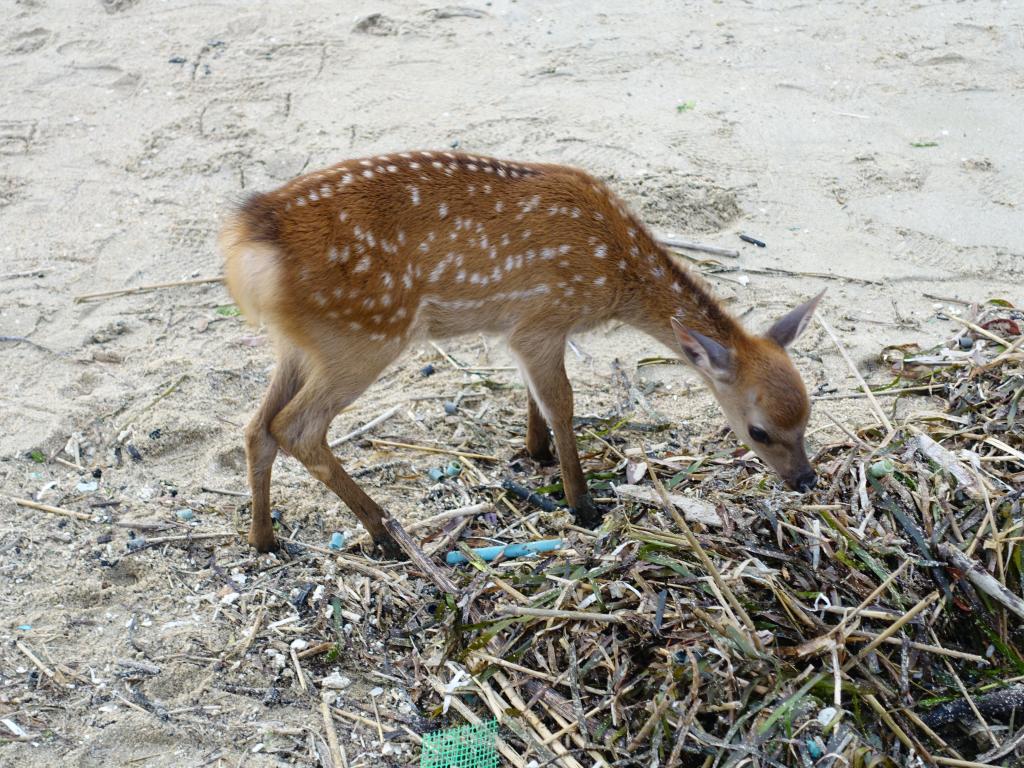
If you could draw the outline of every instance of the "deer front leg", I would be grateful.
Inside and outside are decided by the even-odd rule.
[[[529,331],[514,333],[510,340],[510,345],[520,362],[535,404],[544,420],[551,426],[561,471],[563,486],[568,504],[581,524],[592,525],[599,522],[599,514],[589,494],[580,463],[572,424],[574,404],[572,388],[565,371],[564,362],[565,337],[555,338]]]
[[[551,450],[549,427],[532,393],[527,387],[527,403],[526,450],[530,457],[541,464],[552,464],[555,458]]]

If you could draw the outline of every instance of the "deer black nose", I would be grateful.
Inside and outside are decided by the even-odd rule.
[[[809,470],[797,477],[791,484],[795,490],[802,493],[811,490],[817,483],[817,476],[813,469],[809,469]]]

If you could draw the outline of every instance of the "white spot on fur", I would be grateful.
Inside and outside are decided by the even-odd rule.
[[[369,169],[367,169],[362,172],[363,176],[369,179],[373,177],[374,175],[373,171]]]
[[[603,286],[606,282],[606,277],[604,276],[600,276],[594,280],[594,285],[597,286]]]
[[[420,193],[418,187],[414,186],[409,186],[411,201],[413,205],[419,205],[420,201]]]
[[[438,211],[440,218],[444,219],[448,213],[448,205],[443,202],[438,205]]]
[[[360,259],[355,266],[353,270],[354,272],[359,273],[368,271],[370,267],[371,261],[370,257],[367,255]]]
[[[607,256],[608,250],[608,246],[605,244],[600,244],[595,247],[594,254],[595,258],[599,259],[603,259]]]

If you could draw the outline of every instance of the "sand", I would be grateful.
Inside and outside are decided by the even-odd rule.
[[[233,314],[220,284],[197,285],[76,303],[82,294],[219,275],[214,239],[219,218],[240,195],[352,155],[454,146],[483,155],[578,164],[608,181],[658,229],[741,250],[733,271],[710,279],[720,295],[755,328],[827,286],[822,310],[870,381],[885,380],[875,361],[882,345],[940,339],[955,324],[935,312],[995,296],[1020,301],[1024,264],[1024,144],[1024,14],[1011,3],[911,4],[889,0],[785,5],[767,2],[490,2],[440,8],[417,2],[196,3],[124,0],[72,3],[20,0],[0,10],[0,335],[29,341],[0,341],[0,485],[4,492],[78,510],[173,523],[177,508],[194,507],[206,531],[245,525],[239,498],[202,489],[244,490],[241,430],[266,384],[272,360],[264,339]],[[19,723],[27,738],[0,746],[0,763],[23,766],[306,765],[294,752],[275,753],[267,724],[319,730],[317,705],[291,693],[276,707],[223,690],[223,681],[266,685],[265,658],[227,673],[218,655],[245,630],[215,612],[221,579],[211,568],[209,548],[125,554],[127,529],[54,517],[1,500],[0,567],[4,584],[0,630],[0,714]],[[473,402],[468,417],[446,417],[441,405],[467,381],[430,346],[411,352],[334,425],[340,435],[400,402],[404,409],[375,434],[420,441],[469,439],[513,457],[522,432],[494,434],[495,413],[510,419],[525,406],[513,372],[498,370],[491,377],[516,387]],[[679,424],[681,437],[722,424],[709,398],[679,366],[634,367],[637,359],[669,352],[625,327],[582,335],[568,360],[580,415],[607,415],[628,399],[612,373],[617,359],[655,412]],[[280,458],[273,497],[306,539],[324,546],[332,530],[356,530],[352,516],[290,459]],[[374,496],[407,521],[437,510],[424,455],[376,451],[354,441],[339,452],[352,469],[407,458],[415,469],[398,480],[378,471],[362,481]],[[820,328],[814,325],[793,351],[812,391],[855,389],[847,368]],[[831,433],[825,410],[855,425],[872,419],[863,399],[818,402],[812,420],[811,449]],[[504,368],[509,360],[498,342],[469,337],[443,346],[463,363]],[[234,542],[215,551],[220,567],[258,575],[274,565]],[[39,681],[15,637],[67,671],[65,686]],[[353,765],[383,765],[366,736],[341,734]],[[126,681],[118,657],[154,662],[162,671]],[[132,689],[175,714],[163,720],[130,698]],[[368,672],[354,664],[340,669],[361,684]],[[739,241],[745,231],[768,243],[763,249]],[[835,277],[767,274],[776,268]],[[440,371],[428,379],[417,372],[430,362]]]

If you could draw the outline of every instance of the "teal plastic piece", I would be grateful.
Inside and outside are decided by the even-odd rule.
[[[503,553],[506,559],[510,559],[558,550],[564,545],[561,539],[552,540],[543,540],[521,544],[499,545],[472,549],[472,552],[485,561],[490,562]],[[456,551],[447,553],[446,561],[450,566],[469,562],[463,553]]]

